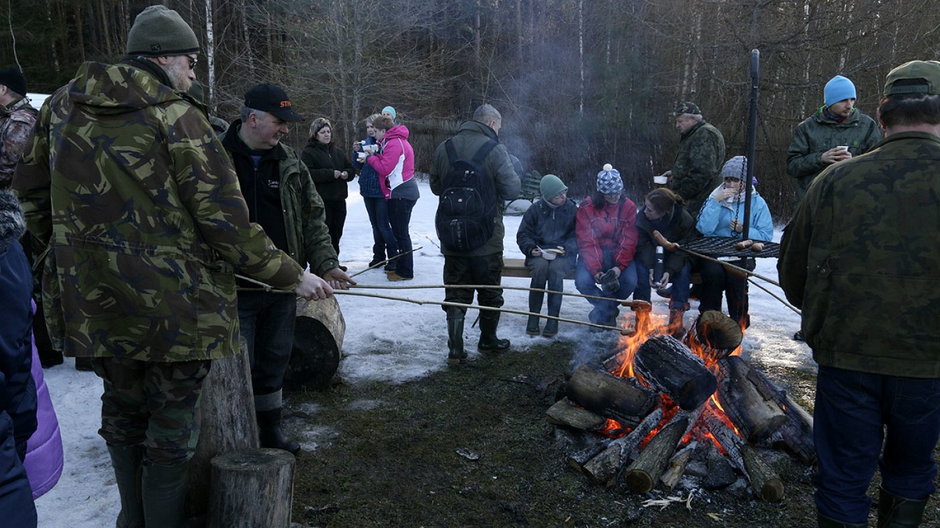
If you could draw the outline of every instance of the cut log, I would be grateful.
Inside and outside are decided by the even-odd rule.
[[[660,480],[664,488],[668,490],[674,489],[685,470],[685,468],[698,444],[694,440],[684,447],[673,456],[668,465]]]
[[[659,424],[663,415],[662,409],[656,409],[651,413],[627,435],[611,441],[605,449],[592,458],[582,466],[583,471],[596,481],[609,487],[616,481],[616,477],[627,462],[629,453]]]
[[[790,397],[787,393],[771,381],[760,371],[752,368],[748,374],[748,378],[765,398],[775,401],[790,421],[785,424],[765,441],[771,445],[780,446],[804,462],[810,464],[815,462],[816,455],[813,437],[813,417]]]
[[[757,453],[753,448],[746,446],[742,450],[743,460],[752,489],[758,497],[765,501],[774,502],[782,500],[784,493],[784,487],[782,481],[776,473]]]
[[[715,439],[726,452],[729,462],[743,474],[747,474],[744,466],[741,451],[744,445],[744,441],[734,430],[729,427],[713,412],[709,412],[702,418],[703,424],[708,431],[711,432]]]
[[[293,348],[284,383],[285,389],[294,390],[306,388],[320,390],[327,389],[339,366],[346,325],[337,298],[333,296],[326,299],[314,300],[298,299]]]
[[[754,384],[749,376],[751,369],[741,356],[731,356],[718,361],[719,371],[718,399],[724,411],[746,439],[753,442],[765,439],[787,422],[787,417],[775,401],[767,399]]]
[[[743,339],[743,333],[738,323],[722,312],[715,310],[709,310],[700,314],[685,340],[690,347],[697,346],[702,350],[703,357],[710,358],[717,360],[728,356],[740,345]]]
[[[812,431],[813,425],[813,417],[804,409],[799,405],[782,389],[775,384],[758,369],[750,368],[747,374],[748,378],[765,399],[774,401],[789,417],[797,422],[810,431]]]
[[[203,384],[199,410],[201,426],[198,444],[190,464],[187,504],[187,511],[194,516],[205,515],[209,508],[211,471],[210,466],[212,458],[223,453],[259,448],[259,442],[251,384],[250,368],[246,344],[240,339],[239,353],[233,356],[214,361]]]
[[[651,491],[660,478],[665,468],[676,449],[677,444],[689,425],[689,413],[681,410],[668,424],[658,431],[637,459],[636,459],[625,469],[624,482],[631,491],[645,493]]]
[[[618,377],[582,364],[572,375],[565,386],[565,393],[570,400],[597,414],[617,420],[625,427],[633,427],[640,422],[640,417],[645,416],[657,402],[654,392],[642,386],[634,379]]]
[[[549,422],[555,425],[562,425],[582,430],[595,431],[603,429],[607,421],[605,418],[579,406],[576,405],[566,398],[562,398],[546,411]]]
[[[798,458],[805,463],[810,464],[814,463],[816,459],[816,453],[811,431],[805,430],[792,420],[785,424],[776,432],[768,438],[767,443],[777,447],[781,447]]]
[[[289,528],[291,524],[291,508],[295,459],[289,452],[277,449],[256,449],[228,453],[215,457],[212,461],[212,489],[208,528],[250,527]]]
[[[700,406],[717,388],[717,378],[706,368],[702,359],[692,353],[690,349],[672,336],[664,335],[648,339],[637,351],[634,364],[635,370],[655,389],[668,395],[684,410],[693,410]]]

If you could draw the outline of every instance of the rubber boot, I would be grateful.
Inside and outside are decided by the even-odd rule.
[[[854,524],[852,523],[844,523],[827,518],[817,511],[817,518],[818,528],[867,528],[867,523]]]
[[[683,323],[685,310],[670,310],[668,325],[668,330],[669,334],[678,339],[682,338],[686,332]]]
[[[529,292],[528,311],[531,313],[536,314],[540,313],[544,294],[541,292]],[[526,334],[532,336],[537,336],[540,332],[540,326],[539,317],[531,314],[528,318],[526,329]]]
[[[548,296],[548,316],[559,317],[562,300],[562,295],[558,293],[550,293]],[[554,337],[558,332],[558,325],[559,323],[557,319],[548,319],[542,334],[545,337]]]
[[[464,349],[463,336],[465,316],[463,310],[453,307],[447,308],[448,349],[448,363],[454,365],[463,363],[467,360],[467,355]]]
[[[183,526],[184,518],[184,508],[187,492],[188,462],[172,465],[156,464],[148,461],[143,464],[142,477],[142,492],[143,508],[146,527],[179,528]]]
[[[915,528],[920,526],[927,500],[916,500],[908,499],[892,494],[881,488],[879,492],[879,499],[877,528]]]
[[[112,463],[120,497],[121,508],[116,524],[116,528],[144,528],[144,515],[141,484],[142,480],[142,466],[144,450],[143,446],[121,446],[107,445]]]
[[[300,445],[296,442],[286,437],[281,426],[282,408],[278,408],[256,412],[256,417],[259,429],[259,438],[260,446],[264,448],[272,448],[284,450],[296,455],[300,450]]]
[[[496,334],[497,329],[501,313],[493,311],[482,311],[480,314],[480,339],[478,343],[478,350],[482,352],[501,352],[510,349],[510,341],[507,339],[499,339]]]

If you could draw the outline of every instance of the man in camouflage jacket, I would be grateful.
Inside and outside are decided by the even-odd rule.
[[[940,433],[940,244],[940,61],[911,61],[889,72],[878,115],[887,137],[866,154],[830,166],[813,181],[782,238],[778,268],[786,298],[802,309],[802,330],[819,366],[816,391],[814,434],[819,470],[815,481],[819,527],[866,527],[870,502],[866,494],[873,472],[880,465],[882,479],[878,527],[918,526],[929,494],[934,491],[937,468],[933,455]]]
[[[679,147],[672,170],[662,174],[669,178],[667,186],[682,198],[688,211],[693,218],[697,218],[699,211],[711,192],[723,182],[720,173],[724,162],[725,152],[725,142],[719,130],[705,121],[699,108],[696,104],[688,102],[680,105],[674,112],[676,129],[680,135]]]
[[[93,367],[104,382],[101,435],[107,442],[122,502],[117,526],[177,526],[182,522],[188,464],[198,439],[197,409],[202,384],[213,360],[232,355],[239,349],[234,270],[281,289],[293,289],[302,296],[316,298],[332,294],[330,285],[275,248],[260,227],[251,223],[230,161],[208,122],[205,110],[183,94],[193,80],[198,44],[195,34],[176,12],[159,5],[141,11],[128,35],[126,60],[115,64],[87,63],[43,106],[35,134],[13,182],[20,196],[30,232],[48,247],[45,284],[55,286],[60,297],[64,352],[71,356],[94,356]]]
[[[5,189],[10,187],[16,166],[22,156],[26,144],[31,135],[36,120],[37,112],[30,104],[25,96],[27,89],[26,81],[19,69],[15,67],[11,67],[0,70],[0,189]]]

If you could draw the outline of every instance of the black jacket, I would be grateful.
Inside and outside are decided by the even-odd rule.
[[[336,147],[334,143],[324,144],[312,138],[304,148],[301,155],[301,159],[307,167],[322,199],[326,201],[345,200],[348,195],[348,183],[358,173],[346,153]],[[334,170],[348,171],[349,178],[345,180],[334,177]]]
[[[695,229],[695,222],[687,210],[681,204],[676,204],[670,215],[663,220],[664,228],[659,228],[645,216],[643,207],[638,211],[636,225],[638,233],[638,240],[635,259],[651,270],[655,262],[655,249],[657,245],[651,233],[657,229],[668,241],[680,243],[701,236]],[[683,251],[664,251],[664,258],[665,269],[673,278],[689,260],[689,256]]]
[[[524,215],[517,232],[516,240],[520,249],[527,259],[531,258],[531,251],[537,246],[543,248],[552,248],[560,246],[566,250],[565,258],[575,259],[578,247],[575,232],[575,221],[577,206],[570,198],[563,205],[553,208],[541,198],[534,202]]]

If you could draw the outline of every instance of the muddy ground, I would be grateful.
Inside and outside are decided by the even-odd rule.
[[[816,526],[811,483],[812,469],[785,455],[772,462],[785,481],[786,495],[781,503],[755,501],[745,488],[697,493],[689,508],[675,503],[663,509],[640,506],[644,500],[669,495],[656,489],[649,496],[632,493],[621,485],[605,489],[565,464],[566,444],[544,417],[571,366],[572,343],[552,342],[478,359],[464,366],[448,368],[418,380],[397,385],[377,382],[354,386],[340,384],[325,392],[291,393],[288,422],[291,433],[317,445],[298,458],[292,519],[297,527],[635,527],[746,527],[787,528]],[[777,367],[764,370],[772,379],[788,388],[798,402],[812,410],[814,375],[801,370]],[[940,502],[935,497],[929,504],[924,526],[940,527]]]

